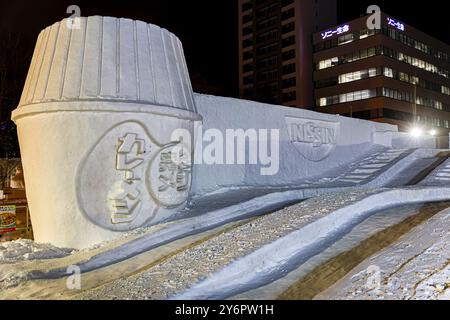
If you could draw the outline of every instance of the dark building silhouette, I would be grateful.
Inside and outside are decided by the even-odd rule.
[[[314,106],[313,69],[312,61],[313,57],[312,38],[313,33],[337,23],[337,7],[336,0],[239,0],[239,85],[241,98],[296,107],[310,108]]]

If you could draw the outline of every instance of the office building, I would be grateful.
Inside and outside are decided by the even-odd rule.
[[[381,28],[375,29],[368,28],[367,22],[368,16],[316,32],[313,36],[314,54],[313,58],[315,70],[314,77],[316,111],[395,124],[404,132],[416,128],[442,136],[448,134],[450,126],[450,46],[384,13],[381,16]]]

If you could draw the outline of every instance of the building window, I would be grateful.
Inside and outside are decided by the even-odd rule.
[[[278,31],[276,30],[271,30],[266,32],[265,32],[257,36],[256,41],[258,43],[260,43],[265,42],[270,40],[274,40],[278,39],[279,35]]]
[[[279,76],[278,71],[277,69],[273,70],[270,70],[259,73],[258,77],[258,81],[270,81],[277,80]]]
[[[339,95],[339,103],[343,103],[361,100],[368,99],[376,96],[376,94],[375,90],[371,90],[367,89],[365,90],[352,92],[344,94]]]
[[[244,85],[248,85],[253,83],[254,81],[253,76],[246,76],[248,77],[244,77],[243,82]]]
[[[282,0],[281,2],[282,6],[286,6],[291,4],[294,3],[294,0]]]
[[[369,68],[371,69],[362,70],[345,74],[339,75],[339,81],[338,79],[339,84],[351,82],[360,80],[372,77],[378,76],[379,74],[378,70],[375,68]]]
[[[293,8],[290,9],[286,11],[282,12],[282,20],[284,20],[288,19],[292,17],[294,17],[295,13],[295,9]]]
[[[296,57],[295,49],[292,49],[288,51],[282,53],[282,57],[283,61],[285,61],[293,59]]]
[[[412,57],[401,52],[398,52],[392,49],[384,47],[383,50],[383,54],[389,57],[397,60],[411,65],[418,68],[423,69],[432,73],[435,73],[447,78],[450,79],[450,73],[447,69],[439,68],[433,64],[427,62],[417,58]]]
[[[295,87],[296,85],[296,78],[294,77],[292,78],[291,78],[283,80],[283,88],[288,88]]]
[[[296,96],[296,91],[290,91],[292,92],[284,93],[283,96],[283,102],[288,102],[295,101],[297,99]]]
[[[383,33],[387,36],[406,45],[428,54],[431,54],[432,52],[431,48],[427,45],[421,42],[406,35],[407,34],[397,32],[395,29],[389,28],[383,28]]]
[[[334,38],[329,40],[323,41],[320,42],[314,45],[314,51],[316,52],[336,47],[353,41],[360,40],[370,37],[377,34],[381,33],[381,30],[373,30],[363,29],[365,30],[361,30],[359,33],[351,34],[347,34],[338,38]]]
[[[243,53],[243,60],[248,60],[253,58],[253,51],[247,51]]]
[[[253,31],[252,27],[244,27],[242,31],[242,35],[245,36],[250,34],[254,32]]]
[[[337,65],[342,64],[348,63],[371,57],[377,55],[377,49],[376,47],[370,47],[372,48],[365,49],[358,51],[339,57],[333,57],[333,58],[320,61],[316,64],[316,69],[320,70],[332,67]],[[378,50],[378,54],[382,53],[381,52],[381,48],[379,49]]]
[[[296,69],[296,67],[295,63],[293,63],[283,66],[283,75],[292,74],[290,73],[295,73]]]
[[[364,39],[374,35],[378,32],[377,31],[376,29],[365,29],[360,31],[359,39]]]
[[[351,92],[334,96],[326,97],[322,97],[318,99],[318,105],[322,107],[332,105],[362,100],[369,99],[377,96],[377,92],[376,89],[368,89],[364,90],[352,92]]]
[[[385,67],[384,70],[384,76],[387,77],[392,78],[394,77],[393,73],[393,69],[391,68]]]
[[[402,101],[412,102],[414,100],[412,99],[411,98],[411,93],[407,92],[403,92],[393,89],[387,88],[383,88],[382,90],[382,94],[385,98],[386,97],[397,100]]]
[[[277,3],[272,3],[262,8],[258,9],[256,14],[257,18],[259,18],[267,15],[271,13],[276,11],[278,8],[279,4]]]
[[[273,66],[278,64],[278,58],[277,56],[274,56],[262,59],[261,59],[257,62],[258,68],[262,69],[263,68],[270,67],[268,66]]]
[[[333,58],[320,61],[318,64],[318,69],[320,70],[328,68],[334,66],[338,65],[339,61],[338,57],[333,57]]]
[[[338,83],[338,78],[336,75],[335,77],[327,78],[328,79],[323,79],[315,81],[315,88],[322,88],[337,85]]]
[[[243,16],[242,21],[243,24],[245,24],[253,20],[253,16],[250,14]]]
[[[244,3],[242,6],[242,11],[244,12],[253,8],[253,4],[252,1],[251,1]]]
[[[436,99],[421,97],[423,96],[417,96],[416,99],[416,104],[424,106],[433,108],[437,110],[444,110],[448,111],[450,110],[450,106],[444,106],[444,104],[440,101],[434,100]]]
[[[441,91],[443,94],[450,95],[450,88],[445,86],[442,86],[441,89]]]
[[[353,36],[354,38],[353,34],[346,34],[348,35],[344,35],[338,38],[338,45],[342,45],[347,44],[353,42]]]
[[[278,50],[279,46],[278,47],[278,42],[274,42],[276,43],[272,43],[259,48],[258,49],[258,55],[262,55],[270,53],[275,51]]]
[[[433,64],[417,58],[412,57],[401,52],[396,51],[386,47],[381,46],[377,47],[373,47],[342,56],[320,61],[316,64],[316,68],[319,70],[335,66],[335,65],[349,63],[359,60],[364,59],[380,54],[384,55],[391,58],[411,65],[418,68],[437,74],[446,78],[450,79],[450,71],[442,68],[438,68],[437,66]]]
[[[278,21],[279,21],[277,16],[273,17],[271,17],[260,21],[257,23],[257,27],[260,31],[261,30],[274,25],[278,23]]]
[[[417,117],[417,121],[424,124],[434,127],[443,127],[448,129],[449,127],[449,125],[448,120],[443,120],[439,118],[436,118],[428,116],[422,115],[418,115]]]
[[[295,30],[295,22],[291,22],[287,24],[282,26],[282,32],[283,34],[291,32]]]
[[[282,47],[284,48],[295,44],[295,36],[291,36],[282,40]]]
[[[243,67],[244,74],[245,73],[250,72],[254,70],[253,65],[254,64],[245,64]]]
[[[243,48],[247,48],[253,45],[253,40],[251,39],[246,39],[248,40],[244,40],[243,43]]]
[[[273,92],[277,91],[278,89],[279,91],[279,86],[278,82],[274,82],[269,84],[268,85],[267,87]]]

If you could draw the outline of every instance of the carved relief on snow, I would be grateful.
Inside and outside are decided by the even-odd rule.
[[[116,231],[132,230],[150,223],[154,220],[158,220],[158,211],[176,208],[184,204],[187,200],[191,184],[191,175],[192,169],[190,152],[177,141],[172,141],[165,145],[157,143],[151,136],[143,125],[137,122],[130,121],[118,125],[108,130],[88,153],[79,170],[77,187],[78,195],[78,204],[87,217],[94,223],[104,228]]]

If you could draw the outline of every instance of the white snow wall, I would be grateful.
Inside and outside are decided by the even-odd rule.
[[[376,145],[392,147],[393,138],[398,132],[397,126],[321,113],[306,110],[259,103],[253,101],[194,94],[197,111],[203,118],[203,131],[210,129],[219,129],[225,137],[226,129],[278,129],[280,134],[280,145],[279,172],[273,176],[264,176],[260,174],[261,165],[210,165],[200,164],[195,166],[193,192],[200,194],[223,188],[244,186],[251,187],[279,187],[299,184],[306,179],[316,178],[331,170],[335,169],[342,165],[350,163],[363,155]],[[300,123],[311,121],[320,125],[334,125],[337,133],[336,146],[330,146],[329,154],[320,161],[313,161],[306,158],[303,153],[315,152],[311,143],[293,143],[288,129],[287,119],[294,119]],[[197,149],[195,155],[200,156]]]

